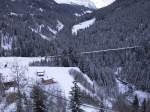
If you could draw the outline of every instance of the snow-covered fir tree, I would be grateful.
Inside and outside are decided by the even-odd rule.
[[[72,91],[69,93],[71,94],[70,101],[70,110],[73,112],[82,112],[82,109],[80,108],[81,104],[81,96],[80,89],[77,83],[77,81],[75,81],[73,82],[74,86],[73,88],[72,86]]]

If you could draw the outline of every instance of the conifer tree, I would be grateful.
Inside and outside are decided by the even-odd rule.
[[[145,98],[142,104],[142,112],[146,112],[146,100]]]
[[[139,101],[137,95],[135,95],[133,103],[133,112],[138,112],[139,106]]]
[[[77,83],[77,81],[75,81],[73,82],[74,86],[73,88],[72,86],[72,91],[70,92],[71,96],[70,101],[71,99],[70,104],[70,108],[72,112],[82,112],[82,109],[80,108],[81,104],[81,96],[80,89]]]
[[[44,101],[46,99],[46,95],[45,97],[43,90],[39,87],[41,86],[35,85],[33,88],[32,92],[33,104],[33,112],[46,112],[46,107]]]

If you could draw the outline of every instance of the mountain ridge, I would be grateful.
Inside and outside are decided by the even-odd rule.
[[[54,0],[56,3],[61,4],[65,4],[78,5],[84,6],[92,9],[96,9],[96,7],[94,3],[92,1],[88,0]]]

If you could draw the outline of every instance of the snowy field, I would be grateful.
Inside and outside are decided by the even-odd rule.
[[[40,61],[40,60],[45,58],[41,57],[31,57],[27,58],[21,57],[1,57],[0,60],[0,73],[2,73],[6,82],[11,81],[13,80],[14,76],[12,72],[13,66],[15,65],[19,65],[19,67],[22,67],[25,71],[24,77],[29,81],[28,85],[32,85],[43,78],[45,80],[52,79],[57,83],[53,85],[49,85],[49,86],[53,86],[57,85],[65,95],[66,98],[68,99],[70,95],[69,94],[69,93],[71,90],[72,85],[73,87],[73,83],[72,83],[74,80],[72,76],[71,76],[69,72],[72,69],[76,69],[74,70],[80,71],[79,68],[71,67],[39,67],[30,67],[29,64],[30,63],[34,61]],[[88,107],[81,107],[87,112],[96,112],[96,110]],[[40,77],[36,74],[39,72],[45,73],[44,74],[44,76]],[[85,77],[89,80],[91,80],[87,78],[89,77]],[[92,83],[91,81],[90,83]]]
[[[43,59],[42,57],[29,58],[13,57],[8,58],[2,57],[4,58],[0,58],[0,73],[1,73],[5,76],[5,80],[9,81],[13,80],[14,76],[12,74],[13,65],[15,65],[17,64],[24,69],[26,69],[25,72],[25,77],[29,80],[33,80],[30,83],[34,84],[36,81],[42,78],[46,80],[50,79],[54,79],[54,81],[56,81],[62,90],[65,91],[65,94],[67,98],[69,95],[69,91],[71,91],[71,90],[73,79],[69,73],[69,70],[74,69],[79,71],[79,69],[78,68],[66,67],[30,67],[29,64],[31,62]],[[39,72],[43,72],[44,74],[45,75],[41,77],[37,76],[38,71]]]

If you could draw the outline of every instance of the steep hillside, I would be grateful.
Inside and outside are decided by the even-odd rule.
[[[67,92],[64,96],[68,96],[71,87],[71,83],[74,79],[79,82],[79,86],[83,91],[82,95],[85,96],[82,101],[96,106],[101,101],[103,101],[101,105],[113,109],[121,107],[119,101],[127,103],[129,108],[134,102],[134,95],[137,101],[139,97],[139,107],[145,99],[149,100],[150,84],[150,31],[150,0],[117,0],[112,4],[104,8],[96,10],[76,4],[71,1],[67,3],[60,2],[52,0],[0,0],[0,56],[4,56],[0,58],[0,70],[9,80],[8,73],[12,69],[8,67],[12,60],[18,58],[6,58],[5,56],[37,57],[39,58],[20,58],[19,63],[29,66],[27,77],[31,80],[34,79],[33,83],[37,81],[37,77],[33,74],[39,70],[44,71],[45,69],[46,74],[51,73],[42,78],[49,78],[54,77],[59,82],[63,89]],[[67,84],[59,78],[65,78],[69,80]],[[58,73],[63,73],[63,76],[59,77]],[[71,69],[65,68],[67,67],[74,67]],[[60,69],[54,67],[56,67],[63,67]],[[120,97],[121,95],[121,99],[116,99]],[[45,58],[40,58],[42,56]]]
[[[141,46],[140,48],[136,48],[131,50],[118,51],[114,51],[106,52],[98,54],[99,53],[86,56],[93,64],[90,68],[95,68],[92,73],[93,73],[95,78],[99,83],[103,76],[106,81],[103,81],[106,85],[111,83],[106,79],[106,71],[110,70],[108,74],[113,74],[113,71],[121,66],[122,69],[119,76],[123,80],[127,81],[132,84],[136,85],[137,89],[142,89],[150,92],[150,81],[149,70],[150,64],[149,60],[150,56],[150,32],[149,34],[150,26],[150,20],[149,22],[150,14],[149,10],[150,6],[150,0],[118,0],[111,5],[105,8],[97,10],[90,14],[83,17],[75,24],[80,25],[86,21],[95,18],[94,24],[89,27],[78,30],[77,35],[71,34],[72,38],[67,39],[69,43],[73,43],[70,46],[78,51],[91,51],[96,50],[107,49],[124,48],[132,46]],[[71,28],[74,29],[74,26]],[[91,69],[90,71],[89,73],[91,73]]]
[[[115,89],[116,85],[114,71],[119,68],[122,68],[119,77],[124,80],[137,86],[138,90],[139,89],[149,90],[150,87],[149,82],[149,74],[148,76],[149,60],[149,31],[150,26],[149,19],[149,12],[150,2],[147,0],[139,1],[141,0],[118,0],[109,6],[98,10],[96,10],[91,13],[91,10],[82,6],[62,4],[58,4],[53,1],[48,0],[42,1],[33,0],[28,1],[20,0],[13,1],[5,0],[0,6],[1,9],[5,9],[0,12],[2,16],[0,20],[1,26],[1,56],[38,56],[57,55],[61,54],[65,55],[71,53],[76,56],[77,52],[97,50],[106,49],[111,49],[124,47],[137,46],[141,46],[141,48],[123,51],[109,52],[105,53],[82,56],[64,57],[64,59],[59,59],[55,66],[79,66],[83,72],[87,73],[92,80],[96,80],[100,85],[106,85]],[[75,59],[64,64],[62,60],[66,60],[71,59]],[[142,81],[140,77],[144,77]],[[109,76],[105,75],[109,73]]]
[[[9,0],[3,0],[1,1],[0,2],[0,30],[1,50],[1,55],[6,56],[14,55],[17,56],[42,56],[55,54],[57,52],[57,48],[56,44],[55,44],[50,41],[55,40],[55,39],[62,31],[69,28],[75,21],[77,17],[77,15],[83,15],[92,11],[92,9],[84,8],[86,7],[76,5],[58,4],[55,1],[51,0],[17,0],[13,1]]]

